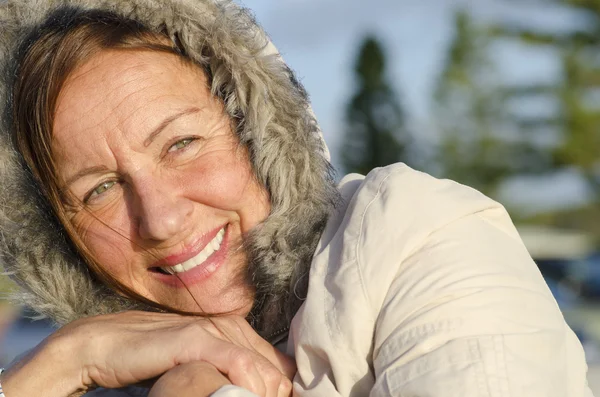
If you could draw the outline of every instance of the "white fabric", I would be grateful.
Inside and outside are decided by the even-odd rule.
[[[258,397],[257,395],[243,388],[231,385],[227,385],[222,387],[210,396],[213,397]]]

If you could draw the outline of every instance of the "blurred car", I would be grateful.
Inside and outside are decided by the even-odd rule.
[[[582,277],[581,294],[586,298],[592,300],[600,300],[600,252],[595,252],[587,258],[585,268]]]
[[[535,226],[520,226],[518,230],[530,254],[536,263],[570,326],[579,338],[585,351],[588,364],[600,364],[600,333],[594,332],[599,326],[590,327],[590,313],[594,313],[597,323],[600,324],[600,306],[594,305],[589,302],[590,297],[600,298],[600,256],[592,236],[582,232]]]
[[[552,288],[553,283],[570,286],[579,294],[583,285],[590,274],[590,258],[596,251],[595,241],[592,236],[584,232],[537,226],[519,226],[518,230],[526,247],[538,266],[542,274]],[[597,279],[600,288],[600,267],[599,265]]]

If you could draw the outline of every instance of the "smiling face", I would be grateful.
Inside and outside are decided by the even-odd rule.
[[[68,208],[68,213],[83,242],[99,265],[121,283],[155,302],[182,310],[208,313],[231,312],[246,315],[253,306],[253,290],[244,281],[247,259],[240,247],[243,236],[268,217],[270,207],[267,191],[254,178],[246,149],[239,144],[221,102],[211,95],[205,74],[201,69],[172,55],[157,52],[105,50],[75,70],[68,78],[58,98],[53,128],[52,149],[59,179],[80,204]]]

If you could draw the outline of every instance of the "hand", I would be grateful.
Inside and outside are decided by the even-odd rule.
[[[227,378],[212,365],[206,362],[200,361],[196,361],[189,363],[180,365],[170,370],[159,378],[150,391],[148,397],[208,397],[224,385],[230,384]]]
[[[123,387],[160,376],[178,365],[198,361],[208,362],[226,376],[231,383],[248,389],[259,395],[278,389],[281,383],[288,385],[295,372],[294,363],[255,333],[246,321],[238,316],[229,316],[210,319],[158,313],[136,312],[126,312],[117,314],[98,316],[76,321],[62,328],[50,337],[38,351],[10,370],[3,382],[6,391],[14,390],[10,397],[41,395],[63,397],[77,390],[85,390],[94,385],[109,388]],[[64,363],[66,357],[68,365],[57,367],[57,363]],[[51,390],[61,390],[53,394]]]
[[[211,395],[223,386],[231,384],[228,379],[211,364],[201,361],[196,361],[189,363],[180,365],[170,370],[159,378],[152,388],[148,397],[206,397]],[[260,396],[269,397],[290,397],[292,389],[291,381],[279,383],[279,388],[265,388],[264,393],[259,393]]]

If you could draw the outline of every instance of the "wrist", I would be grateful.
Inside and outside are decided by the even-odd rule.
[[[3,390],[6,396],[15,397],[41,396],[50,397],[63,397],[81,395],[86,389],[81,380],[81,370],[74,361],[78,355],[69,350],[70,346],[59,338],[57,339],[50,337],[5,371],[0,377]]]

